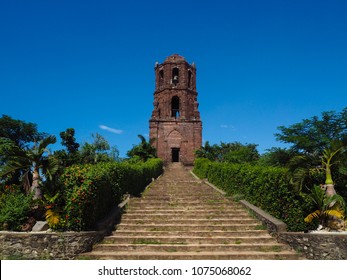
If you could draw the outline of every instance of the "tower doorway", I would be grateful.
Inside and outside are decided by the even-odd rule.
[[[172,148],[172,162],[179,162],[180,149],[178,148]]]

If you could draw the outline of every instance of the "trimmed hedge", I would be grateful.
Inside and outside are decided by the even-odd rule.
[[[152,180],[152,178],[156,178],[163,172],[163,162],[159,159],[151,159],[146,162],[133,164],[127,163],[101,163],[94,165],[77,165],[69,167],[65,170],[61,178],[64,186],[64,195],[65,203],[62,220],[64,221],[61,226],[66,230],[72,230],[77,231],[93,229],[95,222],[102,218],[116,205],[121,201],[124,194],[128,193],[135,196],[139,195]]]
[[[270,214],[286,223],[289,231],[302,231],[308,229],[308,225],[304,222],[304,218],[310,209],[311,205],[300,196],[294,192],[290,183],[290,179],[287,175],[287,170],[283,168],[273,167],[256,166],[247,164],[236,164],[213,162],[201,158],[195,160],[194,170],[195,174],[201,178],[207,178],[209,181],[230,194],[240,194],[251,203],[259,207]]]

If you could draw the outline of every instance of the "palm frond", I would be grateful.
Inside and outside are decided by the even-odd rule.
[[[54,135],[50,135],[40,141],[37,149],[40,154],[44,153],[46,150],[48,145],[56,143],[56,137]]]
[[[26,170],[30,168],[31,167],[30,163],[22,164],[21,162],[11,161],[5,165],[1,167],[0,172],[0,177],[3,177],[8,175],[18,170],[22,169]]]
[[[42,170],[45,175],[50,179],[48,180],[52,180],[52,176],[58,171],[59,167],[59,161],[57,158],[51,157],[45,158],[47,159],[42,160]]]
[[[307,223],[311,223],[313,220],[313,219],[318,218],[321,216],[321,211],[319,210],[317,210],[311,213],[306,217],[305,217],[304,221]]]
[[[53,228],[60,222],[61,218],[61,216],[56,212],[50,209],[48,209],[45,213],[45,217],[47,222],[51,228]]]
[[[343,219],[344,217],[344,213],[338,210],[327,210],[323,212],[322,213],[323,216],[331,217],[335,217],[339,219]]]

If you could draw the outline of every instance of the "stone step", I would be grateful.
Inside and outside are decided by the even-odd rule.
[[[209,204],[202,205],[198,203],[182,204],[175,203],[167,204],[161,203],[163,204],[152,204],[154,205],[144,203],[140,204],[134,204],[130,203],[128,207],[128,209],[135,209],[139,210],[146,209],[151,210],[149,209],[160,210],[169,210],[170,208],[174,209],[178,209],[187,210],[187,209],[194,210],[202,210],[206,211],[221,210],[226,210],[230,212],[234,210],[238,210],[245,211],[245,208],[240,205],[226,204],[222,204],[218,205],[214,204],[208,205]]]
[[[192,231],[209,230],[213,231],[216,230],[235,231],[254,230],[259,229],[260,223],[246,224],[230,224],[208,225],[192,224],[188,225],[172,224],[154,224],[150,225],[142,224],[130,224],[122,223],[116,227],[117,229],[130,230],[134,230],[136,231],[140,229],[142,230],[157,231],[157,230],[162,231]]]
[[[163,212],[159,213],[155,212],[139,213],[134,213],[131,211],[123,214],[122,218],[123,222],[126,219],[139,219],[139,217],[145,219],[166,219],[170,220],[171,219],[175,220],[186,219],[209,219],[211,220],[220,218],[227,219],[246,219],[251,217],[245,212],[242,212],[234,214],[228,214],[217,212],[218,213],[200,212],[193,212],[189,211],[179,212],[175,212],[168,214],[167,212]]]
[[[150,196],[144,196],[146,197],[136,198],[132,198],[130,199],[130,203],[137,202],[154,202],[152,203],[159,202],[166,202],[177,201],[181,202],[202,201],[207,203],[220,202],[222,202],[227,203],[231,205],[235,205],[240,204],[229,199],[207,196],[206,197],[192,196],[170,197],[166,196],[162,197]]]
[[[214,201],[189,200],[184,200],[186,201],[179,200],[161,201],[153,200],[155,201],[148,200],[145,200],[141,201],[130,201],[129,203],[129,207],[137,206],[140,207],[144,206],[163,207],[168,207],[178,205],[189,207],[190,206],[202,206],[202,202],[204,206],[205,207],[214,206],[218,207],[222,206],[229,207],[242,207],[239,205],[235,205],[229,202],[212,200]]]
[[[237,224],[253,224],[259,222],[252,218],[242,218],[244,219],[236,218],[232,218],[224,219],[226,218],[204,219],[198,218],[194,219],[190,219],[181,217],[182,218],[172,218],[168,216],[155,217],[155,218],[147,216],[143,216],[142,218],[133,218],[123,217],[121,222],[128,224],[137,224],[156,225],[161,224],[165,225],[166,223],[171,224],[176,222],[182,225],[189,225],[193,224],[204,225],[219,225],[236,223]]]
[[[216,230],[212,232],[210,231],[147,231],[143,230],[131,231],[120,229],[116,231],[112,235],[105,237],[105,241],[107,239],[117,238],[122,236],[127,237],[135,237],[139,236],[140,238],[145,237],[161,237],[165,238],[172,237],[180,237],[184,238],[195,237],[195,238],[202,237],[210,237],[208,238],[215,237],[216,239],[235,238],[243,238],[252,237],[256,239],[259,238],[268,238],[273,239],[266,230],[258,230],[236,231],[228,231]]]
[[[196,252],[111,252],[93,251],[89,253],[83,254],[87,258],[103,260],[256,260],[254,259],[263,260],[295,260],[299,257],[294,253],[290,251],[274,252],[212,252],[208,251]]]
[[[215,235],[199,237],[200,236],[185,236],[187,235],[171,236],[168,235],[158,236],[139,234],[135,236],[127,236],[120,234],[119,235],[115,234],[115,235],[105,238],[101,244],[126,244],[124,243],[133,244],[193,244],[217,244],[221,245],[234,244],[273,244],[275,240],[270,236],[248,237],[236,236],[232,237]]]
[[[112,252],[116,251],[119,252],[123,251],[130,252],[135,251],[142,252],[146,251],[147,252],[199,252],[203,251],[216,252],[243,252],[247,251],[260,252],[281,252],[289,249],[285,246],[280,244],[275,243],[263,244],[172,244],[163,243],[159,244],[101,244],[97,245],[94,249],[99,251],[108,252]],[[147,242],[145,239],[143,242]]]
[[[243,209],[239,208],[241,209],[219,208],[203,207],[199,208],[187,207],[170,207],[169,210],[166,206],[165,208],[161,207],[162,208],[156,207],[152,207],[148,206],[150,207],[128,207],[125,211],[125,213],[130,213],[137,214],[140,216],[148,214],[165,214],[169,215],[174,214],[195,214],[193,213],[200,214],[226,214],[234,215],[248,213]]]

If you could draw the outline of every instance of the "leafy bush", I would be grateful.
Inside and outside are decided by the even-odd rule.
[[[312,206],[310,202],[294,192],[285,168],[260,166],[255,166],[247,164],[233,164],[212,162],[205,159],[197,159],[195,162],[194,171],[200,178],[206,178],[212,183],[219,187],[228,193],[235,194],[239,194],[243,195],[245,199],[266,211],[275,217],[285,222],[288,226],[288,230],[293,231],[301,231],[309,228],[304,222],[305,213],[309,212]]]
[[[0,225],[1,229],[5,229],[17,231],[21,230],[21,226],[25,223],[31,210],[32,196],[28,196],[18,191],[7,191],[2,194],[0,198]],[[4,228],[4,224],[7,224],[6,228]]]
[[[64,185],[64,191],[65,203],[63,219],[65,219],[65,223],[66,229],[76,231],[93,229],[95,222],[103,217],[116,205],[120,202],[124,194],[139,195],[153,178],[158,177],[162,172],[162,161],[159,159],[151,159],[146,162],[137,164],[110,162],[93,165],[76,165],[67,168],[61,178]]]

